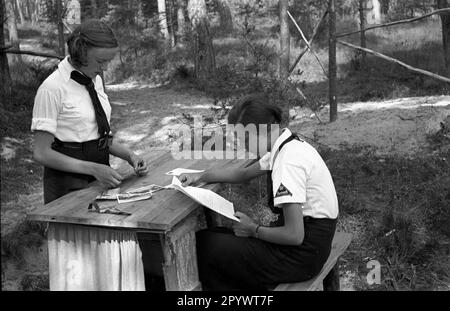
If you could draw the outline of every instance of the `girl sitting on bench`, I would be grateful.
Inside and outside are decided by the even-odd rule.
[[[275,226],[267,227],[254,223],[252,219],[239,211],[235,216],[241,220],[234,223],[233,230],[222,228],[205,229],[197,233],[197,250],[200,279],[205,290],[267,290],[281,283],[301,282],[312,278],[319,273],[330,252],[338,214],[338,201],[330,172],[318,152],[309,144],[301,140],[287,128],[279,133],[282,112],[279,108],[268,103],[265,97],[252,95],[237,103],[230,112],[228,120],[230,124],[241,124],[245,127],[250,124],[255,124],[257,128],[256,134],[249,131],[249,140],[260,142],[265,139],[267,143],[267,150],[248,150],[264,156],[247,168],[224,171],[216,168],[199,174],[184,174],[178,177],[184,186],[203,182],[210,183],[242,183],[264,174],[268,174],[268,189],[269,206],[274,212],[279,213],[281,221]],[[266,125],[268,130],[261,129],[260,125]]]

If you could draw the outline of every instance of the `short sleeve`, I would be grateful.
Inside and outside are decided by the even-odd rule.
[[[271,154],[272,153],[268,152],[259,160],[261,170],[270,170],[270,164]]]
[[[58,115],[61,105],[61,101],[58,95],[57,91],[43,88],[39,88],[35,98],[33,110],[32,123],[31,127],[31,131],[45,131],[55,135],[57,127],[57,121]]]
[[[276,206],[287,203],[306,203],[307,168],[287,163],[281,163],[272,174],[273,182],[274,204]]]

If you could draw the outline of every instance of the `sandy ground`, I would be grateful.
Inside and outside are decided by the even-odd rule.
[[[396,153],[406,155],[412,155],[420,151],[425,144],[426,134],[437,132],[440,122],[450,115],[450,96],[434,96],[433,97],[405,98],[382,102],[348,103],[339,105],[339,120],[331,124],[321,123],[309,109],[291,109],[292,122],[290,127],[313,141],[335,148],[356,145],[372,147],[378,154]],[[212,100],[195,90],[177,89],[165,87],[156,87],[131,84],[107,86],[113,109],[113,118],[112,123],[116,133],[116,138],[126,143],[139,153],[156,148],[168,148],[171,141],[171,133],[182,124],[182,113],[189,113],[193,115],[206,115],[211,113]],[[21,288],[18,280],[25,274],[37,275],[47,273],[45,244],[38,249],[27,250],[25,254],[26,266],[19,268],[12,263],[6,263],[1,288],[12,290]],[[36,185],[36,193],[20,197],[17,201],[4,203],[1,214],[2,235],[11,229],[17,221],[24,219],[27,211],[38,204],[42,204],[41,185]],[[15,146],[19,143],[13,138],[4,138],[1,144],[2,165],[15,156]],[[354,272],[343,269],[342,286],[344,290],[353,290]],[[325,107],[318,115],[322,121],[328,120],[328,111]],[[113,166],[120,166],[121,160],[113,160]],[[356,218],[353,225],[360,226]]]
[[[378,155],[389,154],[395,154],[407,156],[413,155],[427,147],[426,136],[432,134],[440,129],[440,125],[450,114],[450,96],[430,96],[424,97],[404,98],[379,102],[359,102],[338,104],[338,121],[331,123],[321,123],[312,112],[306,109],[291,111],[291,115],[294,119],[291,123],[291,127],[307,137],[335,149],[347,146],[366,146],[372,148]],[[318,115],[321,121],[327,121],[329,117],[329,109],[325,108]]]

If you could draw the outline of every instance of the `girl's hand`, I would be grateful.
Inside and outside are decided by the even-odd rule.
[[[148,174],[148,165],[146,161],[141,157],[136,155],[132,155],[129,163],[134,169],[136,174],[139,176],[142,176]]]
[[[183,187],[194,185],[196,185],[202,182],[202,178],[204,173],[203,172],[201,173],[195,173],[181,174],[178,178],[181,182]]]
[[[258,224],[254,223],[252,219],[246,215],[240,212],[236,212],[235,215],[240,221],[241,222],[235,222],[233,225],[233,230],[236,236],[241,237],[255,237],[255,233],[257,225]]]
[[[113,169],[110,166],[101,164],[93,163],[91,165],[91,175],[95,177],[99,182],[105,185],[110,188],[114,188],[118,187],[121,183],[123,179],[123,177]]]

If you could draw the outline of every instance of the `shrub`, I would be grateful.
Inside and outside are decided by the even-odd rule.
[[[55,63],[39,62],[27,63],[23,62],[19,62],[10,67],[12,81],[13,79],[12,94],[12,103],[0,113],[0,136],[17,136],[17,134],[28,132],[30,129],[33,105],[36,92],[39,86],[51,73],[56,68],[51,64]]]

